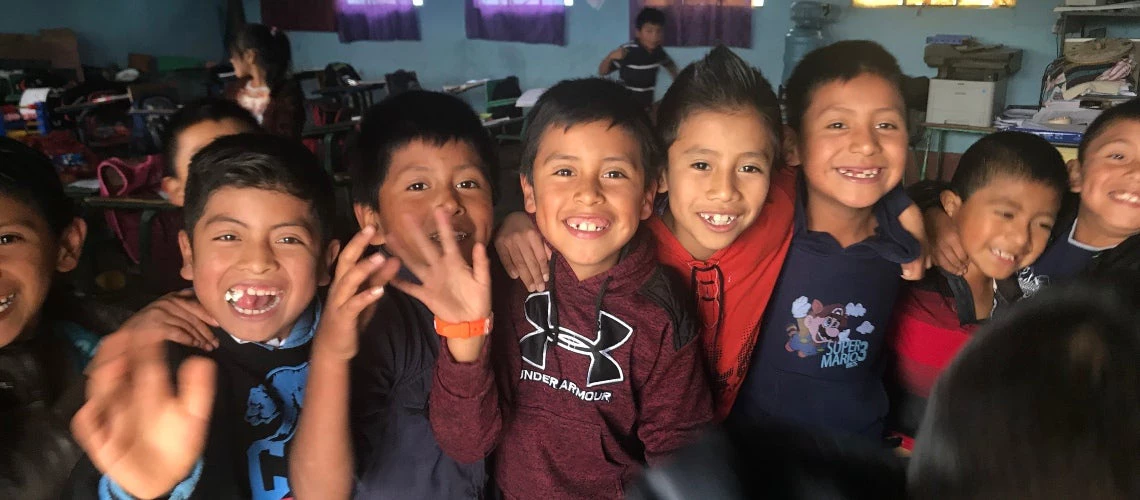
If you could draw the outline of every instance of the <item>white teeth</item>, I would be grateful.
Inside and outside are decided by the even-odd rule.
[[[242,314],[247,315],[256,315],[263,314],[275,308],[281,302],[281,298],[274,294],[272,300],[264,307],[260,309],[249,309],[240,307],[233,303],[230,304],[233,309]]]
[[[588,222],[584,222],[576,225],[567,223],[569,226],[575,229],[580,231],[591,232],[596,232],[604,230],[607,227],[598,225]]]
[[[1140,194],[1129,192],[1114,192],[1110,193],[1110,197],[1116,201],[1120,201],[1128,203],[1136,204],[1140,203]]]
[[[253,287],[249,287],[245,288],[231,288],[225,293],[224,297],[227,302],[235,302],[247,295],[250,296],[272,296],[276,297],[280,292],[274,289],[260,289]]]
[[[737,216],[722,214],[701,213],[699,216],[707,222],[713,225],[720,226],[727,225],[733,222],[737,217]]]
[[[881,171],[881,168],[865,169],[850,169],[840,168],[839,171],[841,175],[848,177],[859,179],[869,179],[877,177]]]
[[[17,294],[13,293],[6,296],[7,297],[0,298],[0,312],[3,312],[9,308],[14,301],[15,295]]]
[[[231,289],[226,292],[225,297],[226,302],[235,302],[241,299],[245,294],[245,292],[239,289]]]
[[[1006,260],[1012,262],[1016,262],[1016,257],[1012,254],[1003,251],[995,248],[991,249],[991,251],[994,255],[1001,259]]]
[[[455,241],[462,241],[468,238],[469,234],[465,232],[455,232]],[[439,233],[432,233],[429,237],[432,241],[436,242],[440,242],[440,237]]]

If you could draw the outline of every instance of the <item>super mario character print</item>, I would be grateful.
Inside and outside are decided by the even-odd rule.
[[[794,353],[800,358],[808,358],[820,356],[820,368],[840,366],[847,368],[853,368],[866,359],[869,342],[851,337],[851,326],[857,323],[858,319],[866,315],[866,308],[860,303],[834,304],[826,305],[819,300],[812,300],[805,296],[801,296],[792,303],[792,314],[795,322],[786,328],[788,340],[784,348],[790,353]],[[869,321],[864,320],[853,329],[860,336],[870,335],[876,328]]]

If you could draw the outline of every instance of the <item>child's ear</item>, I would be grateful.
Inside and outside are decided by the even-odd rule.
[[[183,185],[180,180],[174,177],[163,177],[161,186],[163,191],[167,194],[171,203],[176,206],[184,206],[184,196]]]
[[[783,125],[783,145],[785,164],[789,166],[797,166],[801,165],[801,156],[799,150],[799,138],[795,131],[788,125]]]
[[[87,233],[87,226],[84,219],[76,217],[64,230],[60,238],[59,251],[56,264],[56,272],[65,273],[74,270],[77,266],[81,256]]]
[[[1074,193],[1080,193],[1083,177],[1081,169],[1081,165],[1079,159],[1071,159],[1065,164],[1068,171],[1070,187],[1070,191]]]
[[[669,192],[668,179],[668,164],[662,170],[657,183],[656,192],[663,194]]]
[[[940,200],[943,208],[947,215],[953,219],[960,209],[962,204],[962,199],[957,194],[950,190],[943,190],[940,194]]]
[[[192,246],[187,231],[181,230],[178,234],[178,238],[179,248],[182,255],[183,264],[180,271],[181,277],[188,281],[193,281],[193,261]]]
[[[354,203],[353,206],[354,214],[358,225],[362,228],[366,227],[370,225],[376,228],[373,238],[369,241],[369,245],[378,246],[385,243],[385,232],[380,221],[379,213],[374,209],[366,204]]]
[[[645,194],[639,220],[645,221],[653,214],[654,202],[659,191],[658,184],[657,182],[651,182],[645,191]]]
[[[527,213],[535,214],[537,210],[537,204],[536,204],[534,188],[532,182],[528,180],[526,174],[520,174],[520,183],[524,197],[524,208]]]
[[[333,239],[329,243],[326,249],[323,260],[320,262],[321,267],[318,271],[318,286],[325,286],[330,285],[333,266],[338,256],[341,249],[341,245],[339,240]]]

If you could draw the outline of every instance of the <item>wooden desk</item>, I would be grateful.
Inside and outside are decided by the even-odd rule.
[[[314,92],[324,96],[344,96],[351,100],[354,106],[361,114],[373,105],[372,91],[386,87],[386,82],[362,82],[356,85],[346,85],[320,88]]]
[[[313,138],[320,137],[320,156],[323,166],[327,172],[333,172],[332,156],[335,140],[338,135],[347,134],[356,129],[358,122],[354,121],[345,121],[326,125],[306,127],[302,133],[302,138]]]
[[[170,204],[166,199],[138,198],[89,196],[81,199],[80,203],[82,207],[101,211],[110,210],[124,210],[141,211],[139,231],[139,244],[140,270],[145,275],[150,266],[151,256],[151,248],[154,218],[159,212],[179,209],[180,207]]]

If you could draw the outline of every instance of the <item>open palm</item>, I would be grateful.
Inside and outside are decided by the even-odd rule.
[[[420,281],[420,285],[400,280],[393,280],[392,284],[424,303],[440,320],[452,323],[474,321],[490,317],[491,310],[491,285],[489,263],[484,243],[474,244],[471,266],[464,258],[455,239],[455,234],[445,211],[438,209],[434,212],[440,243],[439,248],[421,233],[414,233],[407,236],[423,255],[423,262],[410,262],[416,259],[408,259],[404,263]]]

